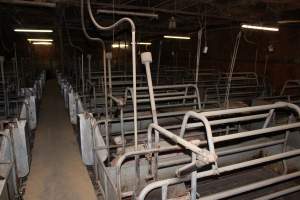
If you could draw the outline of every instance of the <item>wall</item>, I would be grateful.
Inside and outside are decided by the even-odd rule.
[[[271,82],[275,91],[279,92],[285,80],[290,79],[300,79],[300,58],[299,54],[300,50],[300,30],[298,26],[291,26],[287,27],[280,27],[280,32],[269,32],[249,31],[243,32],[243,38],[241,39],[237,58],[236,62],[235,71],[247,71],[251,72],[256,71],[259,76],[264,76],[266,56],[268,56],[268,62],[266,70],[266,76]],[[239,29],[227,29],[223,30],[208,30],[206,34],[207,36],[207,42],[209,49],[207,54],[201,54],[201,60],[200,67],[206,68],[210,66],[214,66],[218,68],[222,71],[227,71],[230,63],[236,36],[238,33]],[[164,42],[162,54],[162,65],[182,66],[195,68],[195,66],[197,43],[197,34],[193,33],[191,41],[170,41]],[[158,43],[157,40],[152,50],[157,60]],[[270,53],[267,49],[269,44],[272,44],[274,48],[274,52]],[[255,70],[256,50],[257,52],[257,59],[256,68]],[[204,37],[203,39],[202,45],[204,42]]]

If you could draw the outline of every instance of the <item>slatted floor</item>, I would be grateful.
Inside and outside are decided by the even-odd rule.
[[[55,80],[51,80],[46,83],[45,95],[42,100],[39,123],[36,133],[33,150],[31,169],[26,186],[24,200],[92,200],[97,199],[87,171],[81,160],[77,141],[68,117],[68,114],[64,107],[63,99],[59,93],[59,89]]]

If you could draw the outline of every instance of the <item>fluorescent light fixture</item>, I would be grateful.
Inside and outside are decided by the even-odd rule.
[[[130,45],[123,43],[113,43],[112,46],[112,48],[119,48],[124,49],[128,47]]]
[[[300,20],[294,19],[290,19],[292,20],[282,20],[276,22],[279,24],[287,24],[300,23]]]
[[[152,45],[152,43],[150,42],[137,42],[137,45]]]
[[[36,45],[46,45],[47,46],[52,45],[52,42],[34,42],[31,44]]]
[[[15,32],[27,32],[42,33],[51,33],[54,31],[50,29],[14,29]]]
[[[183,36],[169,35],[164,35],[164,38],[171,39],[178,39],[187,40],[191,39],[191,38],[187,36]]]
[[[242,24],[241,27],[247,29],[261,30],[268,31],[279,31],[279,28],[275,27],[270,27],[260,26],[252,25]]]
[[[28,38],[27,40],[30,42],[53,42],[53,39],[44,39],[38,38],[40,39],[36,38]]]
[[[123,49],[121,48],[127,48],[129,46],[126,44],[119,44],[119,48]]]

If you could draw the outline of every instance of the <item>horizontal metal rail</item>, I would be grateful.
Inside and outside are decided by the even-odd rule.
[[[221,167],[217,169],[213,169],[206,171],[202,172],[198,172],[196,176],[197,178],[198,179],[221,174],[227,172],[243,169],[261,164],[267,163],[298,156],[300,155],[300,150],[293,150],[291,151],[290,151],[273,155],[248,161],[243,162],[227,166]],[[188,177],[180,178],[174,178],[158,181],[151,183],[144,188],[140,193],[138,197],[139,200],[143,200],[149,192],[157,188],[163,187],[164,186],[173,185],[175,184],[184,182],[189,180],[191,176],[186,176]]]
[[[291,187],[277,192],[273,192],[272,194],[267,195],[257,198],[253,199],[256,200],[268,200],[273,199],[286,195],[296,192],[300,191],[300,185],[296,185],[298,186]]]
[[[200,196],[199,200],[213,200],[227,198],[240,194],[247,192],[248,192],[275,184],[286,181],[296,178],[300,177],[300,171],[289,174],[283,175],[265,180],[257,182],[250,184],[237,188],[236,188],[222,192],[207,196],[201,197]]]

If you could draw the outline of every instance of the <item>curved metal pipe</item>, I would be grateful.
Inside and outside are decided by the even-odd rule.
[[[94,25],[100,30],[110,30],[114,28],[123,23],[127,22],[131,25],[132,35],[132,63],[133,83],[133,98],[134,118],[134,132],[135,138],[134,136],[135,146],[135,150],[137,150],[137,140],[138,142],[137,133],[137,111],[136,92],[136,49],[135,32],[136,30],[134,22],[129,18],[123,18],[119,20],[113,24],[109,26],[102,26],[99,24],[98,24],[93,15],[91,7],[91,3],[90,0],[87,0],[88,9],[89,15]]]
[[[100,43],[100,44],[102,48],[103,58],[104,84],[105,105],[105,115],[106,121],[108,118],[108,103],[107,99],[108,95],[107,93],[107,89],[106,84],[107,86],[106,80],[107,82],[106,73],[106,50],[104,41],[100,38],[94,38],[90,36],[89,35],[86,30],[85,26],[84,17],[84,0],[81,0],[81,23],[83,32],[85,36],[88,40],[94,41]],[[109,141],[108,128],[107,123],[105,123],[106,139],[106,144],[108,148],[109,146]],[[109,157],[109,152],[108,154]],[[109,151],[109,147],[108,150]],[[96,102],[95,103],[96,105]]]
[[[186,113],[183,120],[182,125],[180,132],[180,138],[183,138],[185,131],[187,123],[189,118],[192,117],[199,119],[203,124],[206,130],[206,132],[208,144],[209,149],[211,153],[215,154],[215,148],[214,146],[212,133],[211,126],[208,120],[202,113],[198,113],[193,111],[190,111]],[[216,163],[215,164],[216,166]]]

